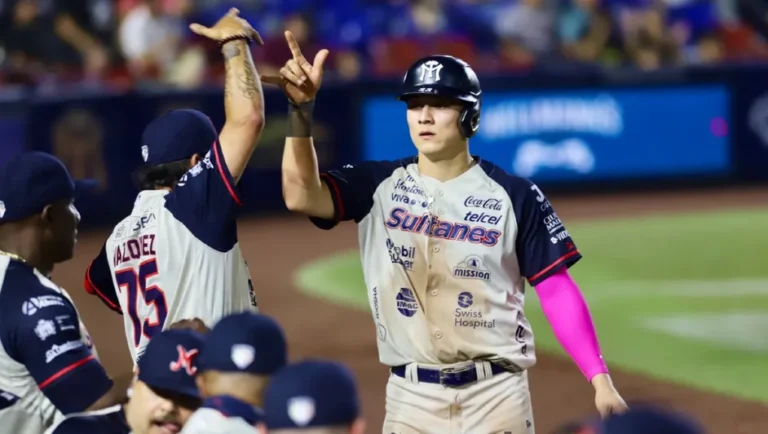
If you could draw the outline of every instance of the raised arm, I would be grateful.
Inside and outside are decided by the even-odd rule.
[[[261,76],[265,83],[278,86],[284,91],[289,100],[288,128],[282,164],[283,197],[286,205],[289,210],[324,219],[334,219],[335,207],[328,185],[321,180],[312,135],[312,121],[314,100],[322,82],[323,72],[322,68],[329,54],[328,50],[321,50],[316,56],[312,65],[304,57],[297,42],[291,32],[285,31],[285,37],[293,56],[280,71],[280,76]]]
[[[238,16],[239,10],[233,8],[212,27],[208,28],[196,23],[190,25],[190,29],[197,34],[219,42],[225,63],[226,73],[224,91],[224,99],[226,122],[219,136],[224,161],[235,182],[239,181],[257,145],[264,126],[264,102],[261,81],[254,65],[249,45],[252,40],[263,46],[260,35],[243,19]]]

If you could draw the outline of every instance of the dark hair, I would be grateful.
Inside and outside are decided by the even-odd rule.
[[[141,167],[135,171],[132,176],[135,185],[140,191],[149,190],[154,190],[160,188],[173,188],[181,178],[189,169],[190,159],[184,159],[152,166]]]

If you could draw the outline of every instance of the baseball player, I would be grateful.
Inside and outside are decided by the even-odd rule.
[[[316,434],[335,433],[364,434],[365,430],[365,422],[361,415],[357,386],[351,372],[343,365],[336,362],[320,360],[308,360],[289,365],[274,377],[267,388],[265,399],[265,419],[268,432],[277,434],[310,433]]]
[[[287,364],[287,349],[284,334],[280,326],[270,317],[249,312],[228,315],[219,321],[208,336],[199,358],[198,388],[205,399],[200,409],[195,412],[182,432],[186,434],[256,434],[264,416],[262,410],[264,391],[271,376]]]
[[[13,432],[37,434],[66,414],[113,405],[123,398],[126,389],[118,390],[90,349],[90,339],[83,333],[78,313],[68,294],[48,278],[54,265],[68,260],[73,256],[80,216],[73,203],[76,185],[61,162],[51,155],[38,152],[24,152],[13,157],[0,173],[0,389],[21,398],[16,406],[27,412],[29,419],[24,428]],[[0,426],[7,426],[15,422],[7,419],[9,413],[3,412],[0,416]]]
[[[264,122],[263,96],[260,82],[251,58],[249,41],[261,41],[255,30],[233,9],[210,29],[193,23],[191,30],[220,43],[227,71],[224,102],[227,120],[220,134],[216,132],[208,117],[196,110],[174,110],[151,122],[143,133],[142,154],[145,165],[136,172],[135,179],[140,190],[131,214],[116,226],[99,254],[92,262],[85,275],[85,289],[96,295],[110,308],[123,314],[127,339],[134,362],[140,357],[150,337],[178,319],[197,317],[210,326],[227,313],[257,308],[250,275],[237,240],[236,213],[241,201],[237,186],[258,141]]]
[[[509,174],[495,164],[470,154],[468,140],[480,128],[481,90],[477,76],[468,64],[451,56],[431,56],[417,60],[405,75],[400,99],[405,103],[405,115],[417,156],[395,161],[370,161],[319,174],[311,138],[312,104],[322,80],[322,61],[309,65],[292,36],[287,38],[293,55],[277,77],[262,78],[283,88],[289,99],[289,128],[283,162],[283,195],[288,209],[308,215],[321,229],[331,229],[342,221],[353,220],[358,224],[363,272],[378,336],[379,360],[392,369],[387,389],[387,410],[384,433],[533,433],[534,426],[526,371],[535,364],[533,333],[523,311],[526,279],[536,290],[555,335],[596,390],[595,402],[602,415],[627,407],[612,384],[584,298],[567,270],[582,257],[544,193],[532,182]]]
[[[204,341],[204,335],[189,329],[175,329],[161,332],[153,337],[139,363],[138,373],[133,382],[130,400],[125,405],[118,405],[98,411],[70,415],[54,427],[48,430],[45,434],[167,434],[178,433],[201,402],[199,393],[195,383],[195,375],[197,371],[197,357]]]

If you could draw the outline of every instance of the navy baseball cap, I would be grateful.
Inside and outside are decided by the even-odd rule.
[[[201,398],[195,382],[195,376],[198,371],[198,357],[205,340],[203,334],[187,329],[174,329],[164,331],[152,337],[138,363],[138,379],[154,389],[166,392],[170,392],[196,398]]]
[[[203,156],[212,146],[218,135],[209,117],[200,111],[189,109],[179,109],[170,111],[152,121],[144,130],[142,137],[142,144],[141,151],[143,160],[146,165],[157,165],[189,158],[196,154]]]
[[[689,418],[681,414],[649,406],[642,407],[634,407],[623,414],[610,416],[602,422],[602,427],[596,431],[600,434],[703,434],[704,430],[695,422]]]
[[[73,200],[78,192],[97,186],[97,182],[93,180],[86,180],[74,181],[63,163],[53,155],[43,152],[31,151],[17,154],[7,162],[0,173],[0,224],[8,222],[17,221],[42,212],[45,207],[60,200]]]
[[[266,425],[270,430],[294,428],[323,427],[351,425],[360,415],[360,406],[356,383],[350,370],[338,362],[318,360],[305,360],[288,366],[272,378],[265,393],[264,408]]]
[[[285,366],[287,362],[287,345],[283,330],[275,320],[268,316],[247,311],[226,316],[219,321],[207,335],[205,345],[201,352],[200,363],[200,369],[204,371],[237,372],[259,375],[272,375]]]

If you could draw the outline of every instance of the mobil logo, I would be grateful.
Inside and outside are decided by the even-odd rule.
[[[408,317],[413,317],[417,312],[419,308],[418,301],[414,293],[411,289],[407,288],[401,288],[396,296],[396,303],[397,309],[403,316]]]

